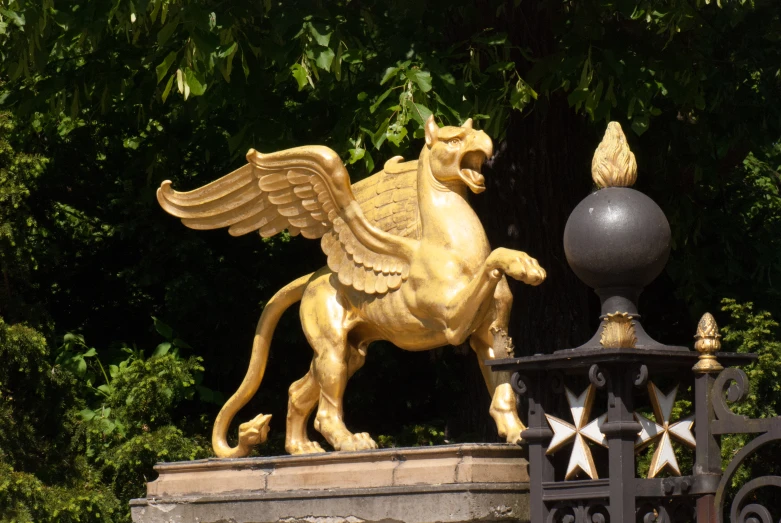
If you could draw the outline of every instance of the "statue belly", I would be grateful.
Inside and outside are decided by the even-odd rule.
[[[398,289],[379,296],[367,296],[361,293],[355,305],[364,324],[376,337],[390,342],[402,349],[412,351],[420,351],[433,349],[447,344],[442,325],[435,321],[424,321],[412,314],[404,300],[402,290]]]

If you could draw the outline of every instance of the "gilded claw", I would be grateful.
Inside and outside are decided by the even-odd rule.
[[[376,443],[367,433],[356,433],[334,444],[335,450],[344,451],[353,451],[373,449],[379,448]]]
[[[515,406],[515,396],[509,383],[505,383],[497,386],[494,394],[489,412],[496,424],[499,436],[505,438],[506,443],[517,444],[522,443],[521,432],[526,429],[518,416]]]
[[[517,280],[533,286],[537,286],[545,280],[546,276],[545,270],[541,268],[537,260],[526,255],[521,255],[512,260],[507,268],[506,274],[511,277]]]
[[[297,442],[292,444],[286,445],[286,450],[288,453],[293,455],[300,454],[325,453],[325,451],[319,443],[311,441],[304,442]]]

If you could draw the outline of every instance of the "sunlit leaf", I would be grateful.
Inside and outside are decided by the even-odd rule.
[[[300,91],[304,89],[308,82],[307,79],[307,72],[299,62],[290,67],[291,73],[293,77],[296,81],[298,85],[298,90]]]
[[[431,76],[429,72],[416,69],[411,69],[406,71],[406,75],[408,79],[414,82],[424,93],[430,91],[432,87]]]
[[[166,57],[156,68],[157,78],[158,83],[162,81],[168,71],[175,60],[177,56],[177,52],[170,52]]]

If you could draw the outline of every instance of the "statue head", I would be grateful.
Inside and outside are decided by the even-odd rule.
[[[471,117],[461,127],[447,126],[439,128],[432,114],[425,123],[425,137],[426,147],[429,151],[429,162],[432,174],[439,181],[445,184],[464,183],[473,193],[480,193],[485,190],[484,177],[480,171],[483,164],[493,153],[493,147],[491,139],[482,131],[473,129]]]

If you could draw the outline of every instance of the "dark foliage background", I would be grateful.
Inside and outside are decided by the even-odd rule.
[[[719,312],[722,297],[731,299],[716,319],[732,327],[727,341],[734,350],[764,351],[751,376],[759,383],[751,416],[779,412],[777,324],[771,318],[781,316],[781,174],[781,13],[777,1],[627,0],[445,2],[440,0],[290,1],[134,0],[54,1],[7,0],[0,2],[0,422],[0,521],[127,521],[126,499],[142,494],[154,461],[208,457],[210,424],[225,396],[234,392],[246,369],[253,329],[265,301],[284,283],[323,264],[318,243],[283,235],[268,240],[189,230],[158,208],[153,192],[167,178],[179,189],[195,188],[241,165],[248,147],[271,151],[302,144],[326,144],[341,154],[357,181],[398,153],[413,159],[422,145],[422,122],[432,112],[442,124],[459,124],[469,116],[495,140],[497,154],[485,170],[489,190],[472,200],[495,246],[519,248],[538,258],[550,276],[541,288],[514,287],[513,336],[520,355],[547,351],[584,342],[596,326],[596,299],[567,267],[560,241],[569,211],[590,191],[589,159],[609,119],[622,122],[640,166],[639,187],[665,208],[675,240],[668,270],[642,295],[643,324],[661,341],[687,343],[703,311]],[[475,358],[463,347],[412,354],[378,343],[347,390],[349,426],[373,433],[384,446],[496,439]],[[306,371],[310,354],[291,309],[277,329],[266,379],[242,419],[261,411],[274,413],[271,443],[259,452],[279,453],[288,385]]]

